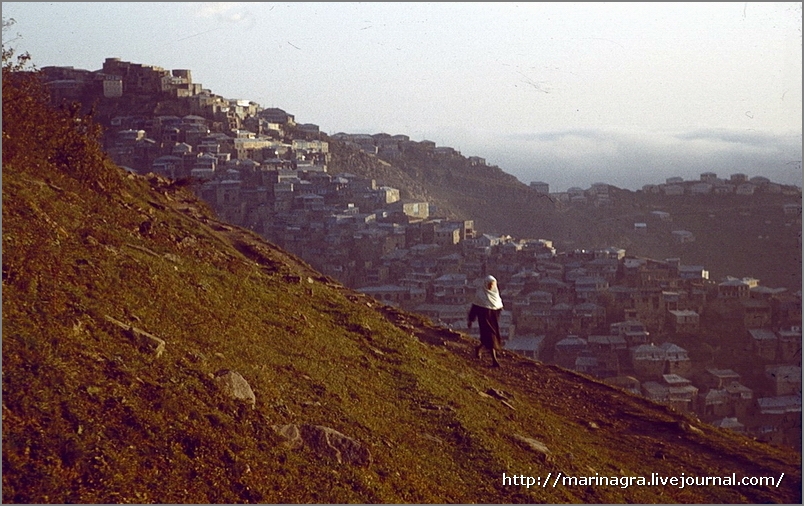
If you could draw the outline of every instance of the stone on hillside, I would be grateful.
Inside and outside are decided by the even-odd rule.
[[[551,456],[551,452],[544,443],[535,439],[515,434],[513,438],[524,445],[528,449],[536,453],[544,460],[549,460]]]
[[[498,389],[490,388],[485,391],[490,396],[503,401],[511,400],[510,394]]]
[[[256,402],[256,398],[254,393],[248,382],[237,372],[224,369],[219,371],[215,375],[214,380],[224,393],[231,398],[249,403],[254,409]]]
[[[357,466],[368,466],[372,460],[371,453],[365,446],[353,439],[331,428],[317,425],[304,424],[300,425],[290,424],[288,425],[274,425],[273,429],[287,440],[287,444],[292,448],[303,446],[307,447],[317,454],[342,464],[349,464]]]
[[[166,342],[162,339],[140,329],[117,320],[105,314],[104,318],[109,322],[124,330],[124,333],[139,346],[146,348],[155,354],[156,358],[159,358],[165,350]]]

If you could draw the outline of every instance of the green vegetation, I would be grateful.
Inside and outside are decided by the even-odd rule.
[[[474,359],[470,339],[354,293],[247,231],[221,223],[187,190],[162,179],[130,175],[108,162],[95,142],[97,127],[74,109],[51,110],[33,72],[9,63],[3,52],[3,496],[5,502],[70,503],[410,502],[415,503],[488,502],[688,502],[692,503],[801,502],[800,454],[695,423],[662,407],[565,370],[505,354],[500,371]],[[540,477],[559,473],[572,476],[680,476],[785,476],[780,487],[605,487],[579,486],[532,488],[502,484],[502,474]],[[367,466],[340,464],[307,448],[289,448],[272,425],[308,424],[332,427],[370,450],[372,459]],[[256,407],[226,397],[216,386],[215,374],[224,369],[240,372],[256,393]],[[166,341],[163,353],[108,320],[108,316]],[[550,450],[548,455],[525,448],[515,435],[539,440]]]

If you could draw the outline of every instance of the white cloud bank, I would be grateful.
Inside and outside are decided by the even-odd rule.
[[[647,184],[663,183],[669,177],[682,177],[686,180],[698,180],[702,172],[716,172],[719,177],[726,178],[735,173],[743,173],[749,176],[764,176],[778,183],[802,186],[801,156],[802,146],[800,134],[778,135],[759,132],[718,129],[700,130],[676,133],[638,133],[596,129],[578,129],[555,132],[510,135],[503,138],[496,138],[490,134],[481,139],[465,137],[461,150],[465,156],[482,156],[506,172],[514,175],[523,182],[542,181],[549,183],[552,191],[562,191],[571,186],[589,187],[594,182],[604,182],[622,188],[636,190]]]

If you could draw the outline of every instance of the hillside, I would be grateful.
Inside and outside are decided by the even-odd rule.
[[[784,194],[667,196],[609,187],[610,205],[596,206],[592,197],[588,204],[568,204],[540,195],[498,167],[474,166],[464,156],[434,157],[423,150],[409,149],[395,159],[385,160],[360,152],[337,141],[331,141],[332,161],[329,168],[331,173],[350,172],[397,187],[409,198],[425,199],[433,203],[441,215],[459,219],[473,219],[480,233],[507,234],[517,238],[543,238],[552,240],[560,251],[600,248],[615,246],[625,248],[628,254],[658,259],[678,257],[687,265],[704,265],[711,272],[711,279],[719,281],[726,276],[759,278],[763,285],[797,291],[801,286],[800,216],[790,217],[783,215],[783,204],[801,202],[801,194],[789,195]],[[679,244],[672,237],[671,230],[688,230],[696,236],[696,242]],[[670,223],[660,223],[649,214],[657,209],[671,214]],[[649,223],[648,234],[639,234],[634,231],[635,222]],[[657,175],[661,181],[666,175]]]
[[[389,161],[365,153],[341,142],[330,140],[331,162],[328,169],[330,173],[351,172],[399,188],[405,198],[424,199],[434,204],[440,215],[452,218],[473,219],[478,227],[489,233],[508,233],[512,230],[529,230],[535,232],[540,226],[548,233],[555,230],[551,225],[555,214],[554,203],[547,197],[536,194],[511,175],[504,172],[499,168],[483,165],[472,166],[460,155],[449,157],[435,157],[424,149],[411,146],[399,157]],[[535,217],[539,217],[537,225],[531,222]]]
[[[615,246],[625,248],[628,254],[659,259],[680,257],[683,263],[702,265],[710,271],[712,280],[719,281],[726,276],[758,278],[764,286],[783,287],[795,293],[801,286],[801,216],[785,216],[782,210],[784,204],[801,204],[801,190],[775,194],[761,192],[754,195],[686,195],[669,197],[608,187],[609,198],[603,206],[587,190],[588,202],[572,204],[539,194],[499,167],[476,163],[445,146],[440,154],[418,142],[406,142],[404,148],[385,158],[369,154],[323,133],[316,136],[328,141],[330,154],[328,172],[334,174],[350,172],[399,189],[404,198],[427,200],[440,217],[473,220],[480,233],[510,235],[515,238],[542,238],[551,240],[559,251]],[[79,96],[84,112],[94,108],[97,120],[107,127],[106,147],[115,145],[115,134],[120,128],[112,126],[113,118],[152,118],[163,115],[205,114],[210,122],[222,128],[221,119],[210,112],[201,112],[188,101],[147,93],[126,94],[118,98],[107,99],[89,87]],[[696,242],[681,245],[672,240],[671,231],[680,229],[695,233]],[[659,209],[673,216],[670,224],[652,224],[649,212]],[[287,143],[306,134],[289,124],[281,140]],[[650,225],[646,235],[634,234],[635,222],[646,222]],[[143,173],[150,169],[150,161],[143,161],[137,168]],[[657,184],[674,174],[655,173]],[[728,167],[716,168],[722,178],[729,178]],[[117,162],[128,167],[133,162],[124,157]],[[50,79],[62,79],[57,72]],[[143,120],[136,128],[146,128]]]
[[[242,503],[246,502],[573,503],[801,503],[801,454],[713,428],[579,374],[503,353],[501,370],[473,357],[471,339],[351,291],[250,232],[221,222],[188,190],[161,178],[128,174],[108,162],[95,142],[98,133],[90,120],[74,111],[52,111],[30,75],[3,67],[3,499],[15,503]],[[588,478],[632,477],[773,477],[774,485],[700,486],[590,484]],[[521,476],[543,479],[546,486],[528,488],[502,479]],[[566,484],[559,476],[580,479]]]

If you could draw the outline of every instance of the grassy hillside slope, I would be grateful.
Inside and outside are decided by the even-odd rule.
[[[162,179],[130,175],[104,161],[83,116],[46,110],[32,85],[3,72],[3,502],[69,503],[414,502],[714,503],[801,502],[800,454],[709,427],[584,376],[504,353],[502,369],[492,369],[472,355],[472,340],[352,292],[248,231],[221,223],[190,192]],[[503,482],[503,474],[541,478],[563,476],[692,476],[783,477],[779,486],[612,486],[564,485],[528,488]],[[280,432],[289,425],[332,428],[348,439],[341,456],[318,440],[304,446],[290,445]],[[254,390],[254,405],[227,396],[219,381],[226,371],[237,371]]]

